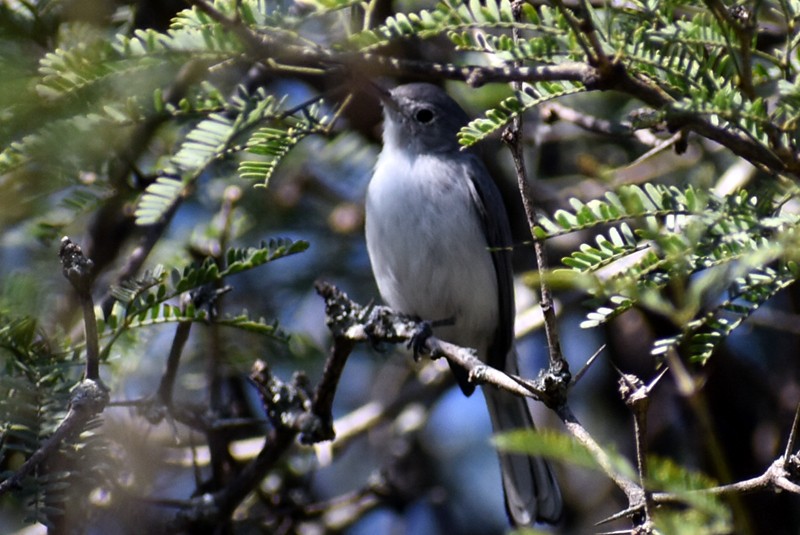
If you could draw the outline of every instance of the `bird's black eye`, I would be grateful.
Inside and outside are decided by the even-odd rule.
[[[414,116],[417,122],[424,124],[431,122],[434,118],[434,113],[431,109],[427,108],[421,108],[415,112]]]

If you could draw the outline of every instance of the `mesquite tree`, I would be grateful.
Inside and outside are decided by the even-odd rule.
[[[379,529],[404,522],[427,532],[468,533],[503,529],[502,510],[487,519],[476,504],[487,495],[500,508],[499,479],[472,457],[451,458],[440,436],[451,431],[435,413],[453,391],[440,364],[445,358],[469,369],[474,382],[533,398],[551,418],[548,428],[496,437],[495,446],[550,457],[560,473],[567,506],[562,532],[623,529],[638,533],[789,533],[799,522],[797,299],[800,179],[800,3],[789,0],[726,5],[718,1],[443,1],[432,3],[338,0],[189,0],[185,3],[41,1],[0,4],[0,225],[0,359],[0,498],[11,522],[40,521],[54,532],[143,531],[311,533]],[[376,295],[363,249],[361,201],[377,152],[380,111],[366,84],[394,85],[411,79],[444,84],[475,118],[458,136],[464,147],[478,145],[507,199],[514,221],[521,349],[542,358],[516,378],[483,366],[469,350],[428,338],[420,362],[387,351],[418,333],[417,323],[370,302]],[[471,428],[486,418],[462,407]]]

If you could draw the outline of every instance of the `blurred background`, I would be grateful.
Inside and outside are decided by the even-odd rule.
[[[363,238],[363,198],[380,146],[380,104],[359,92],[329,135],[306,138],[282,160],[267,189],[238,178],[235,162],[219,163],[201,176],[145,260],[143,268],[178,267],[228,246],[247,247],[277,236],[308,241],[309,250],[226,279],[232,289],[218,303],[221,314],[247,310],[255,317],[275,318],[290,337],[287,343],[237,331],[196,325],[184,352],[175,395],[179,403],[206,405],[209,395],[209,368],[212,361],[223,383],[214,387],[229,418],[255,418],[255,429],[243,427],[229,451],[234,460],[249,460],[259,451],[258,429],[265,419],[259,398],[246,377],[255,358],[267,361],[275,374],[287,381],[300,370],[316,384],[331,343],[322,300],[313,289],[315,280],[331,281],[359,303],[379,302]],[[508,531],[490,425],[480,392],[464,398],[439,362],[415,361],[404,348],[361,346],[350,357],[334,401],[339,441],[313,448],[296,446],[247,506],[263,513],[260,521],[239,524],[241,533],[283,533],[278,511],[316,504],[320,515],[292,524],[297,533],[490,534]],[[74,131],[49,147],[40,162],[0,176],[0,283],[3,314],[38,316],[42,330],[54,336],[81,337],[79,310],[56,256],[60,236],[69,235],[99,265],[95,291],[98,304],[149,230],[133,225],[131,214],[141,188],[137,181],[158,169],[186,133],[187,124],[175,122],[122,131]],[[798,292],[791,286],[739,328],[699,374],[704,384],[699,400],[685,400],[667,375],[653,391],[646,438],[652,451],[724,483],[757,476],[782,452],[800,394],[798,379]],[[163,371],[176,326],[164,325],[143,329],[117,344],[100,372],[118,405],[104,411],[101,432],[109,440],[109,469],[117,481],[114,493],[99,484],[83,497],[94,510],[86,533],[160,532],[175,513],[170,500],[187,500],[211,469],[206,438],[169,419],[154,426],[124,402],[152,396]],[[559,118],[565,110],[545,107],[538,116],[526,117],[527,159],[538,206],[547,214],[566,206],[570,196],[587,201],[624,184],[653,182],[713,188],[733,176],[752,189],[768,179],[711,143],[692,138],[683,155],[669,149],[630,165],[654,146],[651,140],[597,134]],[[556,294],[562,348],[574,373],[604,344],[599,358],[569,394],[574,412],[599,443],[634,459],[633,420],[615,386],[621,370],[650,382],[658,372],[650,352],[654,341],[677,331],[675,325],[654,314],[633,309],[602,328],[582,329],[586,295],[569,289]],[[182,2],[74,2],[48,3],[44,19],[32,20],[15,3],[2,3],[2,64],[9,74],[0,84],[0,110],[16,110],[0,129],[4,146],[21,139],[41,121],[59,116],[29,94],[39,59],[49,50],[99,32],[166,27]],[[555,533],[595,533],[630,527],[626,521],[594,526],[628,506],[623,495],[602,473],[555,463],[567,507],[562,525],[540,529]],[[519,318],[536,315],[537,290],[524,284],[536,266],[508,152],[497,140],[482,144],[483,157],[500,184],[514,225]],[[795,495],[760,492],[730,500],[741,533],[799,534],[800,505]],[[287,109],[323,94],[337,96],[324,83],[299,77],[277,77],[242,68],[207,72],[217,85],[231,91],[240,83],[291,96]],[[557,101],[582,115],[617,121],[639,105],[615,94],[594,93]],[[473,117],[511,93],[507,87],[492,84],[476,91],[456,82],[445,86]],[[535,328],[518,341],[524,376],[535,377],[548,360],[542,329]],[[0,533],[23,533],[27,508],[17,499],[5,495],[0,502]],[[547,243],[553,267],[588,236],[575,234]],[[434,40],[410,44],[399,54],[436,59],[450,50]],[[114,154],[100,165],[85,167],[69,158],[79,151]],[[535,404],[538,426],[564,431],[555,415]],[[155,70],[141,87],[167,85],[174,72]],[[697,402],[711,415],[710,429],[698,422]],[[22,460],[11,456],[1,459],[3,470],[13,470]],[[371,412],[382,406],[381,417],[361,430]],[[378,79],[388,87],[411,80]],[[121,97],[137,88],[114,88]],[[389,10],[389,2],[378,2],[378,12]],[[74,206],[85,191],[86,205]]]

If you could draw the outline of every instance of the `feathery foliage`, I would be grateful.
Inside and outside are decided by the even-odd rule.
[[[249,270],[284,257],[305,251],[309,245],[305,242],[281,239],[263,243],[260,247],[232,248],[225,253],[223,265],[210,258],[181,270],[173,269],[170,273],[161,266],[147,272],[139,279],[126,281],[112,289],[112,294],[116,302],[111,314],[101,322],[100,335],[109,339],[100,354],[107,357],[115,341],[125,333],[138,328],[167,323],[201,322],[220,325],[257,333],[285,341],[287,336],[274,321],[267,321],[263,318],[253,318],[245,311],[235,316],[217,317],[214,313],[213,295],[203,289],[222,281],[227,277]],[[167,303],[188,291],[192,298],[183,305]]]
[[[365,82],[381,78],[455,80],[486,87],[477,117],[459,132],[459,143],[469,147],[496,136],[515,119],[548,107],[547,122],[568,122],[606,134],[585,140],[564,125],[543,129],[542,170],[562,166],[542,189],[559,195],[572,184],[566,208],[539,215],[532,237],[561,246],[571,240],[560,270],[549,275],[588,296],[585,327],[608,327],[636,307],[673,324],[650,347],[656,359],[675,353],[696,365],[706,364],[739,327],[761,309],[777,303],[798,278],[800,145],[800,2],[793,0],[730,4],[691,0],[608,2],[512,2],[508,0],[443,0],[390,13],[385,3],[345,1],[196,0],[151,28],[137,14],[148,12],[147,2],[114,4],[116,11],[88,19],[55,0],[0,4],[0,221],[8,227],[0,242],[3,269],[31,270],[48,293],[59,270],[36,249],[66,234],[83,234],[97,265],[91,297],[107,296],[98,308],[99,353],[109,374],[132,352],[140,353],[151,326],[173,324],[176,330],[209,329],[217,358],[230,341],[217,332],[253,333],[287,348],[284,323],[218,304],[233,276],[307,249],[307,240],[276,240],[247,249],[234,245],[261,240],[240,234],[242,220],[259,220],[277,234],[306,237],[316,229],[321,242],[334,233],[343,241],[362,224],[358,203],[376,150],[360,151],[373,133],[377,104],[362,100]],[[31,457],[62,421],[88,349],[76,319],[77,303],[54,291],[56,303],[31,313],[0,305],[0,461],[7,472]],[[24,478],[19,494],[30,517],[58,530],[72,487],[84,495],[106,484],[111,455],[97,420],[59,449],[57,462]],[[714,483],[669,462],[651,459],[650,488],[680,495],[690,511],[659,510],[653,522],[662,531],[723,532],[734,522],[724,504],[687,491]],[[306,269],[279,271],[280,286],[258,296],[292,312],[296,279],[365,264],[340,258],[341,248],[321,244]],[[591,454],[563,437],[527,434],[515,441],[521,448],[584,467],[597,465]],[[740,187],[727,188],[717,180],[740,158],[756,169]],[[656,160],[672,147],[688,165],[667,170]],[[611,451],[614,473],[636,478],[630,463]],[[228,360],[208,364],[209,385],[219,385]],[[296,513],[277,491],[264,500]],[[235,473],[239,466],[213,464],[212,474]],[[577,118],[559,117],[554,102],[576,112]],[[220,431],[195,419],[207,439]],[[513,95],[490,86],[514,82]],[[563,137],[582,138],[565,150]],[[284,525],[310,521],[298,514]],[[216,416],[229,407],[205,407]],[[241,183],[272,188],[242,190]],[[653,161],[649,172],[633,173]]]
[[[584,327],[593,327],[607,322],[634,306],[640,305],[669,317],[683,331],[680,335],[657,341],[653,353],[661,355],[670,348],[680,346],[688,358],[705,363],[717,346],[758,307],[795,281],[798,273],[796,253],[799,217],[795,214],[779,212],[781,208],[743,190],[727,198],[702,194],[693,187],[683,189],[648,184],[644,187],[628,186],[615,193],[607,193],[605,200],[595,200],[585,204],[575,198],[571,200],[572,210],[559,210],[551,217],[540,217],[533,234],[540,239],[612,225],[606,232],[596,234],[595,245],[583,244],[562,262],[579,276],[580,283],[602,304],[589,313]],[[682,290],[673,300],[665,297],[665,289],[678,287]],[[717,303],[719,292],[726,292],[728,297]]]
[[[64,347],[54,347],[34,318],[29,317],[17,318],[0,313],[0,354],[5,370],[0,380],[0,460],[6,462],[29,458],[55,430],[68,409],[69,389],[76,379],[73,366]],[[102,448],[90,453],[93,448],[88,437],[82,437],[70,444],[64,444],[59,450],[61,469],[40,469],[22,481],[20,496],[27,504],[29,521],[52,525],[55,519],[64,514],[70,496],[64,492],[65,487],[83,489],[91,486],[99,474],[96,470],[69,471],[66,467],[72,462],[86,462],[85,454],[99,464],[102,454]]]

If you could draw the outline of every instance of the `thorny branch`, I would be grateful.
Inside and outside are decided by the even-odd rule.
[[[336,287],[328,283],[317,282],[317,291],[325,299],[327,323],[335,339],[351,347],[356,342],[409,344],[419,332],[419,322],[382,306],[364,307],[352,301]],[[641,456],[640,468],[641,484],[631,480],[616,469],[610,456],[579,421],[566,402],[550,406],[562,421],[570,435],[588,451],[602,470],[626,495],[629,505],[618,517],[630,516],[645,509],[649,499],[655,504],[678,504],[686,502],[685,496],[663,492],[647,494],[644,483],[646,478],[646,461],[644,442],[644,432],[646,420],[646,404],[653,384],[630,390],[627,397],[631,402],[637,423],[637,438]],[[471,380],[478,384],[484,384],[503,389],[515,395],[537,399],[549,404],[555,401],[546,385],[548,374],[533,381],[503,373],[482,363],[475,355],[473,350],[449,344],[431,336],[424,341],[423,352],[432,358],[444,358],[467,369]],[[783,456],[774,462],[762,476],[730,485],[693,491],[722,494],[765,489],[781,489],[800,494],[800,486],[796,482],[800,476],[800,456],[794,454],[786,460]],[[796,436],[800,416],[793,425],[792,437]]]
[[[408,344],[414,341],[419,331],[420,322],[410,317],[395,313],[386,306],[363,307],[355,303],[336,287],[326,282],[317,282],[317,291],[326,301],[326,313],[328,325],[335,339],[342,339],[354,342],[379,342]],[[467,370],[471,382],[479,385],[486,384],[506,390],[520,396],[530,397],[549,403],[554,403],[553,398],[543,386],[546,380],[530,381],[514,375],[508,375],[483,363],[477,356],[473,349],[463,348],[439,339],[434,336],[425,338],[422,350],[433,359],[443,357]]]
[[[550,372],[552,376],[557,377],[567,385],[570,381],[569,366],[562,353],[558,330],[553,297],[545,277],[540,277],[540,306],[543,313],[545,332],[549,352]],[[522,137],[522,115],[517,115],[503,134],[503,139],[511,151],[518,185],[528,221],[529,229],[533,229],[536,221],[535,204],[524,160],[524,141]],[[544,273],[548,270],[549,266],[544,245],[541,241],[534,240],[533,244],[537,262],[537,268],[540,274]],[[519,2],[515,2],[512,7],[516,18],[520,17],[521,6]],[[522,91],[521,82],[513,82],[514,91]],[[516,28],[513,34],[514,40],[519,38]]]
[[[634,419],[634,434],[636,442],[636,454],[639,483],[643,491],[642,501],[644,512],[644,519],[641,525],[648,526],[652,521],[652,493],[647,489],[648,469],[646,457],[647,448],[646,435],[647,411],[649,406],[651,385],[645,385],[641,379],[634,375],[628,374],[622,374],[619,380],[619,390],[626,405],[632,412]]]
[[[784,453],[769,465],[763,474],[753,478],[715,487],[688,490],[683,495],[666,492],[651,492],[647,488],[646,424],[650,393],[655,385],[669,370],[666,369],[649,384],[645,385],[638,377],[631,375],[622,375],[619,382],[621,395],[634,416],[638,471],[641,485],[638,491],[641,495],[641,499],[631,502],[631,507],[624,512],[627,516],[642,510],[644,517],[641,525],[645,528],[652,527],[652,514],[654,505],[683,504],[687,499],[687,494],[698,493],[716,496],[724,495],[737,498],[746,493],[768,490],[778,491],[783,490],[800,495],[800,486],[797,482],[800,478],[800,452],[795,452],[795,440],[800,429],[800,404],[798,404]]]
[[[158,401],[166,407],[171,407],[173,400],[173,392],[175,381],[177,377],[179,363],[185,345],[189,337],[192,325],[192,322],[181,322],[177,326],[168,357],[166,367],[161,379],[157,393]]]
[[[560,384],[564,388],[563,382],[546,374],[534,381],[511,375],[486,365],[477,358],[473,350],[453,345],[431,336],[425,340],[423,351],[432,358],[444,358],[467,369],[471,380],[478,384],[484,384],[503,389],[515,395],[541,400],[553,408],[565,424],[569,432],[592,453],[598,463],[626,493],[634,504],[641,498],[642,492],[638,486],[615,471],[608,456],[582,425],[566,404],[553,404],[556,399],[564,400],[564,395],[551,396],[551,388],[547,388],[546,384]],[[409,344],[418,332],[418,321],[403,315],[395,313],[387,307],[363,307],[352,301],[336,287],[324,282],[317,282],[317,290],[326,301],[326,314],[328,325],[335,339],[342,338],[355,342]]]
[[[560,394],[557,405],[552,406],[574,438],[590,452],[601,467],[625,493],[631,506],[635,506],[644,503],[647,510],[647,496],[643,482],[639,485],[618,473],[613,467],[608,455],[579,422],[567,403],[566,388],[562,385],[569,385],[571,380],[569,365],[562,353],[552,294],[546,277],[540,275],[540,306],[543,312],[545,333],[549,352],[549,377],[555,377],[560,384],[547,384]],[[518,184],[530,230],[535,226],[535,205],[525,165],[522,120],[521,116],[516,116],[503,134],[503,140],[511,151]],[[538,272],[542,275],[548,271],[549,267],[544,243],[534,239],[533,244],[537,262]],[[589,39],[588,47],[598,54],[597,63],[607,65],[607,60],[597,45],[596,39]],[[519,16],[520,4],[516,1],[512,6],[517,17]],[[576,30],[580,22],[576,19],[567,17]],[[518,93],[522,88],[520,82],[513,82],[512,86]],[[566,14],[570,13],[559,1],[558,6]],[[520,38],[515,28],[513,35],[514,40]]]
[[[247,47],[253,60],[262,64],[266,71],[285,69],[287,64],[318,67],[317,75],[335,78],[375,76],[385,75],[460,80],[476,87],[489,83],[560,81],[574,81],[582,84],[590,91],[617,91],[637,99],[656,110],[668,111],[676,100],[660,87],[632,74],[620,58],[607,56],[603,53],[591,22],[577,19],[566,6],[560,6],[564,13],[569,15],[573,29],[586,52],[587,60],[561,63],[557,65],[505,66],[458,65],[389,57],[373,53],[337,51],[282,42],[279,36],[256,32],[219,12],[210,4],[201,0],[191,0],[189,2],[236,34]],[[755,142],[741,132],[716,123],[701,114],[670,112],[665,117],[667,129],[673,132],[684,130],[695,133],[718,143],[757,166],[775,172],[800,173],[800,163],[794,154],[779,147],[775,150]],[[585,10],[588,4],[581,1],[579,7]]]
[[[340,376],[354,343],[345,339],[337,339],[326,363],[322,378],[313,392],[306,376],[297,372],[290,382],[284,382],[273,375],[267,364],[259,359],[254,363],[250,378],[260,394],[271,425],[263,447],[256,457],[244,467],[229,484],[219,491],[199,497],[177,515],[174,527],[200,529],[216,525],[221,521],[230,517],[235,508],[254,490],[267,473],[291,446],[297,437],[304,445],[334,439],[332,405]]]

